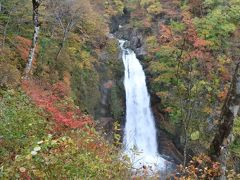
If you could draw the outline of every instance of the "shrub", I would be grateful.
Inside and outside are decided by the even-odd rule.
[[[0,62],[0,87],[4,87],[13,88],[19,85],[21,75],[17,68],[14,66],[6,62],[4,63],[5,62]]]
[[[155,3],[150,5],[147,9],[147,11],[149,14],[156,15],[160,13],[161,13],[162,9],[162,7],[160,3],[161,2],[155,2]]]
[[[171,23],[170,26],[172,30],[176,33],[180,33],[184,31],[186,28],[186,26],[184,25],[185,24],[177,21],[170,20],[172,21],[169,23]]]
[[[155,0],[141,0],[140,3],[141,7],[145,8],[149,14],[155,15],[159,14],[162,10],[162,7],[160,2]]]
[[[202,37],[211,42],[211,48],[217,50],[221,48],[221,47],[225,47],[227,44],[228,39],[233,32],[237,29],[237,26],[239,22],[240,17],[238,11],[239,13],[240,7],[240,3],[234,0],[231,0],[227,2],[227,6],[223,5],[226,3],[222,3],[215,1],[209,1],[209,0],[205,2],[206,7],[210,8],[214,8],[207,15],[202,18],[196,18],[194,22],[197,27],[198,32]]]

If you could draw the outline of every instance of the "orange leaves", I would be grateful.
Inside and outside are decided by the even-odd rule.
[[[184,168],[182,165],[178,166],[178,174],[180,175],[180,179],[211,179],[215,177],[219,177],[221,174],[221,172],[220,163],[212,161],[209,157],[203,154],[201,154],[201,155],[193,157],[188,166]]]
[[[228,93],[228,89],[225,87],[223,91],[219,92],[217,96],[220,101],[223,102],[226,98]]]
[[[217,64],[212,60],[214,60],[212,54],[208,51],[207,46],[211,44],[211,42],[203,39],[204,38],[199,37],[194,24],[193,24],[191,15],[190,14],[188,11],[184,11],[183,13],[182,11],[183,22],[186,26],[186,29],[184,33],[184,38],[186,42],[186,47],[184,48],[188,48],[187,52],[184,58],[184,59],[188,61],[192,59],[197,59],[198,61],[199,66],[200,64],[201,69],[208,78],[211,79],[211,74],[214,68],[216,68]]]
[[[160,91],[162,92],[157,92],[156,94],[159,98],[168,97],[169,95],[169,93],[165,91]]]
[[[159,43],[164,43],[169,42],[173,39],[172,37],[172,33],[170,28],[167,26],[161,23],[159,29],[160,29],[160,33],[161,35],[162,36],[158,37],[158,40],[161,42]]]
[[[198,48],[203,47],[207,47],[205,46],[210,45],[210,42],[206,40],[202,39],[198,37],[195,39],[194,45],[193,43],[194,47]]]
[[[168,107],[163,110],[163,111],[167,113],[170,113],[174,111],[171,107]]]
[[[188,12],[190,11],[185,11],[187,10],[184,11],[181,13],[183,20],[182,20],[185,24],[193,26],[192,25],[192,18],[190,13]]]
[[[190,42],[192,42],[193,47],[198,48],[205,47],[210,44],[210,42],[203,39],[198,36],[196,29],[192,21],[192,20],[191,16],[189,12],[186,11],[182,13],[183,21],[183,23],[187,26],[187,30],[185,32],[185,36],[186,34],[185,38]]]

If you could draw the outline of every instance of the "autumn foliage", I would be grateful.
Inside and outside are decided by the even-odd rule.
[[[32,41],[28,39],[21,36],[16,36],[15,39],[15,41],[17,41],[16,49],[19,54],[23,60],[27,60],[29,54],[29,50],[31,46]],[[36,54],[38,54],[39,50],[39,49],[38,45],[36,49]],[[36,62],[35,59],[35,57],[33,62],[35,63]]]
[[[70,103],[66,101],[67,97],[66,96],[69,92],[69,90],[64,83],[60,82],[57,83],[52,85],[46,83],[44,86],[39,82],[35,82],[32,80],[27,80],[23,82],[22,86],[28,96],[30,96],[34,103],[48,113],[53,120],[59,125],[63,125],[72,128],[81,128],[85,126],[85,125],[89,125],[93,124],[93,120],[89,116],[85,115],[77,108],[72,104],[74,103]]]
[[[220,163],[211,161],[211,158],[203,154],[201,154],[201,155],[193,157],[193,159],[189,162],[188,166],[184,168],[182,165],[180,165],[178,166],[176,174],[174,175],[174,179],[184,180],[187,179],[210,179],[218,177],[222,174],[221,173]]]

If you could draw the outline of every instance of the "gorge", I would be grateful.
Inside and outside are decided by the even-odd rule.
[[[240,115],[237,111],[240,104],[240,59],[240,0],[234,0],[79,0],[0,0],[0,169],[0,179],[90,179],[94,180],[161,179],[240,179]]]

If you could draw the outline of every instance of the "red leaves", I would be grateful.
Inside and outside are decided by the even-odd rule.
[[[210,42],[199,37],[195,27],[192,21],[192,19],[190,13],[187,11],[186,11],[182,13],[183,20],[182,20],[185,25],[186,25],[186,29],[184,33],[184,38],[187,45],[186,45],[185,49],[188,49],[188,52],[186,56],[185,54],[184,60],[189,61],[193,59],[197,59],[202,70],[206,76],[210,79],[211,74],[213,70],[216,66],[217,64],[212,60],[214,60],[212,54],[208,51],[207,46],[210,45]]]
[[[53,84],[52,89],[52,91],[55,96],[63,98],[64,96],[68,96],[70,94],[70,90],[64,83],[60,82]]]
[[[16,36],[15,39],[17,42],[16,49],[17,51],[20,55],[23,60],[27,60],[29,54],[29,50],[31,46],[32,41],[26,38],[20,36]],[[37,46],[36,53],[38,53],[39,49]],[[35,59],[34,57],[34,61],[35,63]]]
[[[199,37],[195,27],[192,21],[190,14],[187,12],[183,12],[185,13],[182,13],[183,18],[183,22],[186,26],[187,28],[185,32],[185,39],[191,43],[189,44],[192,44],[194,48],[196,48],[204,50],[204,46],[205,47],[210,44],[210,42],[203,39]]]
[[[71,128],[81,128],[87,125],[93,124],[93,120],[88,116],[82,114],[80,110],[76,108],[73,104],[67,103],[62,103],[65,99],[67,94],[69,93],[69,89],[63,84],[65,83],[57,83],[55,84],[51,87],[48,86],[43,89],[44,88],[35,82],[30,80],[28,81],[24,81],[22,85],[23,88],[26,92],[31,98],[36,105],[42,108],[48,113],[49,113],[52,119],[56,121],[57,124],[64,125]],[[61,106],[59,105],[57,104],[61,104]]]

